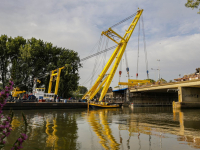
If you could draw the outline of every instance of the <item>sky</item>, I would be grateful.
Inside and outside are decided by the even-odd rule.
[[[186,8],[185,4],[187,0],[156,0],[152,1],[146,0],[33,0],[0,0],[0,35],[5,34],[12,37],[23,36],[26,40],[34,37],[45,42],[51,42],[55,46],[61,47],[73,50],[77,52],[81,59],[93,54],[106,48],[106,44],[98,48],[99,41],[101,36],[101,32],[106,30],[113,25],[133,14],[136,13],[139,8],[144,10],[142,15],[143,19],[144,30],[142,30],[142,19],[137,25],[126,48],[127,60],[123,55],[121,69],[123,75],[119,79],[119,68],[116,72],[110,87],[117,86],[119,81],[126,83],[128,79],[126,71],[126,60],[128,63],[130,79],[136,79],[136,74],[138,69],[138,79],[146,79],[146,67],[149,71],[149,78],[158,80],[158,74],[167,81],[180,77],[187,74],[194,73],[196,68],[200,67],[199,61],[200,51],[200,16],[197,9]],[[79,84],[89,88],[95,81],[114,50],[114,48],[108,52],[82,62],[83,67],[79,69],[80,79]],[[133,18],[112,29],[123,36],[128,28]],[[145,58],[143,37],[145,36],[147,59]],[[107,48],[116,44],[111,41],[108,41]],[[137,60],[138,56],[138,46],[139,48],[139,60]],[[145,64],[146,59],[148,62],[148,66]],[[107,39],[104,37],[104,44]],[[138,36],[140,40],[138,45]]]

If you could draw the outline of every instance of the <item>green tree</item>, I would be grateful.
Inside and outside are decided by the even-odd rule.
[[[8,82],[8,78],[9,74],[8,75],[9,70],[8,72],[9,62],[9,55],[8,50],[6,44],[8,40],[8,39],[7,35],[1,35],[0,40],[0,61],[1,59],[0,64],[0,78],[1,76],[0,80],[2,81],[3,89],[5,86],[6,82]]]
[[[79,99],[83,97],[83,95],[89,90],[84,86],[78,86],[78,89],[74,91],[73,92],[73,97],[75,97]]]
[[[89,90],[84,86],[79,86],[78,89],[80,94],[84,94]]]
[[[18,37],[12,38],[13,37],[8,38],[7,47],[9,53],[10,61],[11,59],[10,64],[11,67],[10,70],[9,69],[12,78],[16,86],[17,85],[21,84],[21,72],[23,68],[20,67],[21,62],[20,55],[20,47],[22,47],[26,44],[26,40],[23,37],[19,36]]]
[[[144,80],[149,80],[150,82],[150,83],[154,84],[156,81],[152,79],[146,79]]]
[[[33,38],[26,40],[22,37],[18,36],[19,37],[11,38],[13,37],[8,38],[7,35],[1,35],[0,38],[0,79],[3,87],[8,80],[11,76],[16,86],[20,87],[20,90],[26,90],[32,91],[33,83],[35,78],[39,78],[42,83],[38,83],[38,87],[45,85],[47,93],[49,82],[49,72],[58,68],[65,66],[65,64],[68,64],[72,67],[67,67],[61,71],[61,75],[60,84],[58,94],[63,97],[67,97],[71,95],[72,91],[77,90],[78,86],[79,77],[78,70],[81,66],[79,57],[77,52],[67,49],[55,46],[51,43],[45,42],[42,40]],[[55,87],[55,83],[53,83],[52,87]]]
[[[189,7],[193,9],[196,8],[198,8],[200,4],[200,0],[187,0],[187,3],[184,5],[187,7]],[[198,14],[200,14],[200,8],[198,13],[197,11]]]
[[[164,79],[162,78],[160,79],[156,82],[162,83],[166,83],[168,82]]]
[[[58,61],[58,66],[60,66],[61,67],[66,65],[64,64],[68,64],[72,67],[64,67],[66,68],[61,71],[60,83],[59,86],[58,95],[61,95],[63,97],[67,97],[65,98],[72,96],[72,92],[76,90],[77,90],[78,86],[78,82],[80,78],[79,73],[78,75],[78,70],[81,66],[80,61],[80,57],[79,59],[78,53],[72,50],[66,49],[62,49],[61,52],[60,57]]]

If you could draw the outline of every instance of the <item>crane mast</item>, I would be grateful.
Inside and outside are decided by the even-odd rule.
[[[128,42],[134,30],[141,15],[143,11],[143,9],[138,9],[137,13],[136,15],[123,37],[110,28],[106,31],[103,31],[102,34],[106,36],[114,42],[118,44],[118,45],[111,56],[104,68],[98,77],[96,81],[89,91],[84,95],[82,99],[83,99],[87,98],[89,102],[92,98],[93,98],[101,87],[103,87],[99,101],[102,101],[108,89],[116,71],[120,61],[126,48]],[[108,73],[106,78],[104,78],[109,68],[114,60],[115,58],[115,61],[110,73]],[[121,39],[120,42],[116,41],[112,36],[109,35],[114,35]],[[103,86],[104,84],[104,88]]]

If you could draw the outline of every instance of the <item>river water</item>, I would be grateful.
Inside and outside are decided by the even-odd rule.
[[[14,110],[14,116],[12,124],[13,131],[6,140],[6,145],[5,150],[10,149],[12,145],[24,130],[23,118],[21,114],[23,112],[27,118],[28,124],[28,139],[23,144],[24,150],[100,150],[109,149],[118,150],[116,149],[125,150],[180,150],[178,149],[185,150],[200,149],[200,110],[174,110],[170,107],[142,107],[128,108],[113,109],[104,109],[88,111],[87,109],[57,110],[22,110],[24,111]],[[5,115],[9,111],[4,111]]]

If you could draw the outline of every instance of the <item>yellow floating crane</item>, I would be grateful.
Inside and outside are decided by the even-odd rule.
[[[96,81],[89,91],[81,98],[83,99],[88,99],[88,102],[93,99],[93,98],[101,87],[103,87],[100,98],[99,99],[100,103],[102,101],[108,89],[116,71],[123,55],[126,48],[128,42],[132,34],[143,11],[143,9],[138,9],[136,15],[123,37],[121,36],[112,29],[110,27],[107,31],[103,31],[102,34],[103,35],[104,35],[110,39],[117,44],[117,46],[107,63],[102,71],[98,77]],[[107,73],[107,72],[111,65],[114,60],[115,58],[115,61],[113,66],[111,69],[110,73]],[[120,39],[120,41],[119,42],[114,39],[114,37],[116,37]],[[109,75],[105,78],[103,77],[107,74],[106,73]]]
[[[55,92],[54,92],[56,96],[58,92],[58,90],[59,85],[61,70],[63,69],[70,66],[71,65],[67,64],[66,65],[62,67],[51,71],[50,74],[50,79],[49,84],[48,93],[51,93],[53,79],[54,75],[56,77],[56,81]]]

